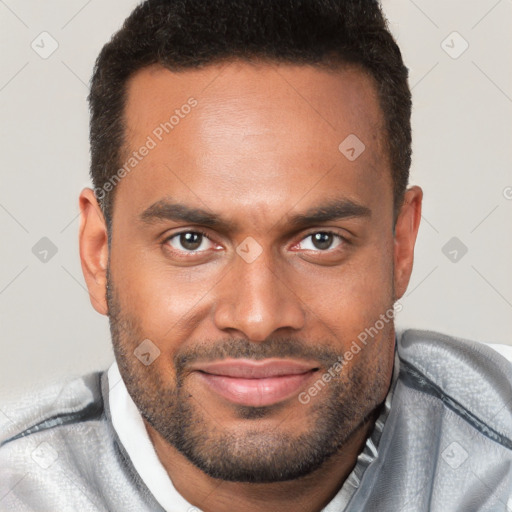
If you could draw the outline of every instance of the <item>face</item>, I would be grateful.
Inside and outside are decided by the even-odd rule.
[[[394,352],[393,303],[403,292],[408,282],[418,215],[403,213],[393,234],[393,187],[383,128],[384,122],[372,79],[353,67],[330,72],[316,67],[234,62],[177,73],[155,67],[138,72],[128,84],[126,111],[126,174],[116,186],[108,267],[108,311],[116,358],[130,394],[152,430],[207,474],[224,480],[262,482],[289,480],[312,472],[339,450],[383,400],[390,384]],[[103,282],[89,277],[90,289]]]

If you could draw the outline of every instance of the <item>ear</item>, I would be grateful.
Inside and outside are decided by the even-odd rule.
[[[406,290],[412,273],[414,254],[414,249],[421,218],[421,210],[423,193],[420,187],[415,186],[409,188],[405,193],[403,202],[399,212],[395,226],[394,245],[394,281],[395,301],[402,297]]]
[[[108,311],[106,296],[108,253],[108,240],[106,223],[103,214],[92,189],[86,188],[80,193],[79,202],[81,217],[79,235],[80,257],[83,274],[87,285],[92,306],[101,314],[107,315]]]

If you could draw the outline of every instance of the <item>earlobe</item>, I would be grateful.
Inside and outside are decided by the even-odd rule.
[[[394,244],[394,283],[395,299],[401,298],[407,289],[412,271],[414,256],[414,249],[421,218],[421,210],[423,193],[420,187],[414,186],[407,189],[404,196],[404,200],[399,212],[395,227]]]
[[[80,256],[82,269],[89,293],[91,304],[100,314],[107,315],[108,309],[106,297],[108,254],[108,235],[106,223],[103,214],[92,189],[86,188],[80,193],[79,204],[81,217],[79,235]]]

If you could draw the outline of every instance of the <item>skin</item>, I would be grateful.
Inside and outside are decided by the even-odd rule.
[[[299,391],[306,391],[366,328],[370,327],[405,293],[412,269],[414,247],[421,215],[422,189],[409,187],[394,226],[392,182],[381,112],[374,83],[365,73],[351,66],[329,71],[318,67],[233,61],[177,74],[155,66],[135,73],[128,85],[126,110],[127,154],[141,146],[154,129],[192,96],[198,105],[116,186],[110,249],[105,221],[91,188],[81,192],[80,256],[93,307],[101,314],[109,315],[117,361],[128,389],[145,418],[146,427],[160,459],[181,496],[205,512],[289,510],[319,511],[333,498],[353,468],[389,389],[394,359],[394,326],[391,320],[308,404],[301,403],[296,395],[270,407],[242,407],[225,400],[207,387],[190,364],[229,357],[313,359],[318,369]],[[317,433],[321,448],[332,452],[303,475],[279,480],[252,482],[213,477],[174,445],[176,432],[167,427],[176,415],[188,420],[178,429],[193,437],[196,455],[234,462],[231,466],[269,470],[311,458],[307,445]],[[203,209],[233,223],[223,230],[191,222],[163,219],[141,220],[140,215],[157,201],[170,200]],[[293,216],[342,198],[370,209],[369,215],[354,215],[299,227],[290,224]],[[210,236],[192,256],[173,234],[200,229]],[[337,147],[351,133],[365,143],[365,151],[354,161],[349,161]],[[147,367],[132,354],[143,339],[151,339],[161,355]],[[248,236],[256,240],[263,252],[249,264],[235,250]],[[312,242],[311,235],[329,231],[346,238],[332,238],[332,246],[319,250]]]

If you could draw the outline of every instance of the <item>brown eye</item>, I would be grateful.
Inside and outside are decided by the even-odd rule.
[[[179,235],[179,241],[184,248],[188,250],[197,250],[201,246],[203,235],[199,233],[190,232],[188,233],[183,233]]]
[[[199,252],[207,250],[211,242],[204,233],[192,231],[187,231],[176,234],[168,238],[166,242],[175,250],[185,252]]]
[[[317,232],[311,234],[307,236],[301,241],[299,245],[300,249],[306,250],[317,251],[325,251],[333,249],[337,247],[342,244],[344,240],[342,236],[335,233],[329,232]]]
[[[319,250],[325,250],[330,248],[333,243],[334,237],[332,233],[327,233],[322,232],[312,235],[312,241],[313,245]]]

